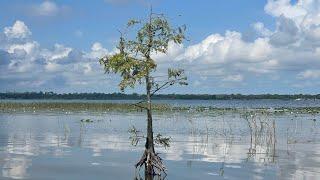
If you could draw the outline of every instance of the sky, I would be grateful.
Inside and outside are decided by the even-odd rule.
[[[164,13],[173,26],[187,25],[187,41],[180,45],[169,42],[169,50],[166,54],[158,53],[153,53],[152,57],[158,64],[156,75],[164,75],[169,67],[185,69],[188,78],[189,86],[175,86],[160,93],[219,94],[239,93],[244,94],[263,94],[267,93],[288,94],[320,94],[320,0],[314,0],[202,0],[94,0],[90,1],[80,0],[42,0],[38,1],[28,0],[2,0],[0,4],[0,92],[51,91],[60,93],[79,92],[102,92],[106,93],[119,92],[118,84],[120,80],[119,75],[105,74],[98,61],[101,56],[114,54],[119,36],[118,29],[123,29],[129,19],[144,19],[149,13],[151,3],[154,12]],[[139,85],[134,89],[126,89],[126,93],[138,92],[143,93],[143,85]]]

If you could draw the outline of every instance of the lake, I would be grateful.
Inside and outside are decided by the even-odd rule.
[[[154,112],[154,134],[160,133],[164,136],[171,138],[170,147],[166,148],[157,146],[155,151],[160,152],[168,171],[165,179],[320,179],[320,116],[318,112],[300,111],[293,108],[298,107],[320,107],[320,100],[227,100],[223,101],[173,100],[159,100],[155,103],[168,104],[175,106],[207,106],[222,108],[217,110],[198,111],[192,110],[169,112]],[[0,179],[126,179],[143,178],[143,172],[135,171],[134,165],[142,155],[144,148],[144,139],[136,146],[132,146],[128,130],[134,126],[144,134],[146,127],[146,117],[144,112],[121,112],[115,111],[95,112],[91,111],[81,112],[42,111],[26,112],[0,112]],[[40,100],[2,100],[2,102],[19,102],[28,103]],[[272,109],[279,107],[292,109],[277,112]],[[103,101],[108,102],[126,103],[134,101]],[[223,110],[227,107],[232,107],[240,110]],[[81,119],[89,119],[94,122],[81,122]],[[83,103],[95,101],[76,100]],[[255,108],[271,108],[262,111]]]

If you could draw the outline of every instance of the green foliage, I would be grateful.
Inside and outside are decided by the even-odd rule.
[[[131,144],[134,146],[138,146],[137,145],[139,142],[141,138],[142,138],[144,137],[140,135],[140,131],[139,131],[134,127],[136,126],[132,126],[128,131],[130,135],[129,139],[131,140]]]
[[[132,20],[128,21],[127,26],[128,30],[133,31],[136,29],[136,37],[132,39],[125,38],[121,32],[119,44],[117,48],[119,52],[110,56],[109,55],[102,57],[99,61],[106,73],[116,73],[120,75],[122,79],[119,85],[121,91],[128,87],[134,88],[137,83],[142,83],[144,78],[154,79],[150,75],[151,72],[155,71],[157,66],[155,62],[151,57],[151,53],[167,53],[169,42],[173,42],[179,44],[181,44],[185,37],[184,33],[186,29],[186,26],[182,26],[177,28],[172,28],[165,16],[151,13],[148,19],[144,21],[138,20]],[[183,85],[188,84],[185,82],[179,84]],[[178,70],[182,73],[184,71]]]
[[[148,68],[152,68],[156,65],[152,62],[143,62],[136,59],[132,57],[128,56],[124,53],[120,53],[109,57],[105,56],[104,58],[100,59],[100,63],[104,65],[105,72],[108,73],[119,73],[122,77],[123,78],[119,85],[119,86],[122,92],[127,86],[128,86],[133,88],[134,86],[137,82],[141,83],[141,79],[144,78],[147,73],[148,69]]]
[[[160,134],[157,134],[156,138],[155,139],[155,143],[164,147],[166,147],[164,148],[170,147],[170,139],[172,138],[168,137],[164,137]]]
[[[94,121],[90,119],[81,119],[80,122],[91,123]]]
[[[141,132],[137,130],[135,126],[132,126],[128,131],[130,135],[129,139],[131,140],[131,144],[134,146],[137,146],[141,139],[146,137],[142,135],[141,136]],[[160,134],[157,134],[156,138],[155,139],[155,143],[166,148],[169,147],[170,147],[170,139],[172,138],[168,137],[164,137]]]
[[[129,27],[134,25],[140,23],[140,21],[133,19],[132,19],[128,21],[127,26]]]
[[[168,71],[168,79],[174,80],[178,80],[176,79],[180,80],[177,82],[181,85],[188,85],[187,81],[187,77],[185,76],[184,75],[184,70],[182,69],[173,69],[169,68]]]

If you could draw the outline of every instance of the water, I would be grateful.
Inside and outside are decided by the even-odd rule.
[[[245,120],[243,112],[223,111],[214,111],[202,112],[186,111],[184,112],[174,112],[154,113],[154,128],[155,134],[160,133],[171,138],[170,147],[166,149],[162,147],[156,147],[156,151],[160,153],[168,170],[166,179],[320,179],[320,135],[319,114],[299,114],[292,112],[277,114],[260,114],[252,111]],[[139,173],[135,173],[134,165],[139,159],[143,152],[143,141],[137,146],[132,146],[129,137],[128,129],[134,125],[138,130],[145,131],[145,114],[140,112],[123,113],[117,112],[74,112],[64,113],[54,112],[0,113],[0,179],[131,179],[139,177]],[[83,118],[91,118],[94,123],[80,123]],[[276,100],[271,107],[280,107],[284,104],[293,104],[282,102],[278,105]],[[258,127],[251,131],[248,122]],[[249,103],[245,101],[238,107],[247,107]],[[251,135],[250,131],[253,135],[253,141],[251,142]]]

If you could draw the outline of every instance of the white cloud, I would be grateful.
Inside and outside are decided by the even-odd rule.
[[[74,67],[74,68],[82,71],[79,71],[83,74],[88,75],[91,73],[93,73],[91,63],[77,63],[79,64],[75,64]]]
[[[170,41],[167,54],[160,53],[152,55],[162,69],[157,69],[162,71],[169,66],[178,66],[184,68],[189,76],[193,77],[190,83],[196,86],[204,81],[219,85],[232,84],[238,84],[248,79],[280,81],[288,80],[294,84],[302,84],[296,82],[306,80],[315,81],[320,78],[320,55],[320,6],[313,0],[303,1],[301,0],[294,4],[287,0],[279,0],[277,1],[269,0],[265,8],[266,12],[275,18],[276,26],[273,30],[267,29],[262,22],[258,22],[252,25],[252,26],[259,36],[249,41],[243,39],[241,32],[228,30],[222,34],[214,33],[208,36],[198,43],[189,45],[176,45]],[[2,49],[1,55],[6,57],[6,63],[0,66],[7,66],[10,72],[14,73],[14,69],[20,72],[28,72],[34,74],[31,78],[42,73],[46,73],[45,79],[51,79],[50,75],[54,75],[58,72],[64,72],[62,78],[67,78],[66,82],[79,82],[78,85],[94,85],[95,81],[99,84],[98,80],[102,72],[96,69],[101,68],[98,63],[98,58],[117,51],[105,48],[101,43],[97,42],[93,43],[90,52],[85,52],[79,51],[61,44],[55,44],[52,49],[42,48],[39,43],[29,38],[31,33],[27,26],[21,21],[16,25],[18,21],[11,27],[5,28],[4,33],[6,37],[14,37],[19,40],[12,41],[6,40]]]
[[[25,62],[18,61],[16,60],[12,60],[8,66],[8,70],[11,72],[15,73],[17,72],[22,73],[29,72],[34,68],[34,64]]]
[[[58,7],[54,2],[49,1],[45,1],[40,4],[38,5],[33,5],[33,9],[32,7],[34,13],[41,16],[51,16],[55,15],[59,12],[59,8]]]
[[[313,41],[319,41],[320,39],[320,27],[316,26],[316,27],[308,29],[306,32],[306,38],[308,38],[308,40]]]
[[[40,87],[67,87],[66,83],[71,86],[73,80],[81,83],[81,85],[89,84],[89,82],[97,83],[100,79],[97,74],[103,78],[98,71],[93,71],[93,68],[97,69],[99,66],[97,58],[108,53],[108,50],[99,43],[94,43],[90,52],[82,52],[66,46],[56,43],[52,49],[43,48],[37,41],[35,41],[28,37],[31,33],[26,25],[22,21],[18,21],[11,27],[7,27],[2,33],[11,37],[14,36],[15,40],[1,40],[0,44],[5,44],[0,48],[1,66],[1,79],[0,79],[3,88],[7,87],[22,88],[39,86]],[[10,78],[10,84],[3,84],[2,81],[9,81]],[[19,27],[23,27],[24,31],[21,31]],[[9,80],[4,79],[5,77]]]
[[[184,49],[182,44],[175,44],[174,42],[170,41],[168,45],[168,49],[167,53],[152,53],[151,57],[157,61],[159,63],[163,63],[177,61],[179,60],[176,57],[182,53]]]
[[[87,58],[97,59],[103,57],[105,55],[110,54],[110,53],[107,49],[103,47],[101,43],[97,42],[93,43],[93,44],[91,48],[91,52],[86,55]]]
[[[261,22],[257,22],[252,25],[255,31],[260,35],[264,37],[266,36],[270,36],[272,33],[272,31],[271,31],[265,27],[263,23]]]
[[[54,46],[54,50],[52,51],[48,50],[44,50],[42,53],[44,58],[48,60],[49,61],[58,61],[68,57],[72,50],[73,49],[69,47],[65,47],[64,45],[59,44],[55,44]]]
[[[178,57],[179,60],[183,60],[184,59],[191,62],[192,61],[196,59],[201,57],[201,56],[213,53],[214,50],[218,52],[216,55],[217,59],[222,58],[223,58],[225,53],[224,50],[227,50],[223,47],[225,47],[227,42],[225,43],[222,41],[226,38],[223,37],[219,34],[214,34],[209,36],[200,43],[187,47],[185,52],[179,56]],[[214,48],[211,47],[215,46],[214,47]]]
[[[61,65],[51,62],[48,62],[45,66],[45,70],[48,72],[57,72],[60,68]]]
[[[239,74],[235,75],[229,75],[221,80],[224,80],[222,81],[233,82],[239,82],[243,81],[243,76]]]
[[[272,49],[268,39],[259,38],[254,41],[249,43],[242,40],[242,36],[240,32],[235,32],[227,31],[225,35],[215,34],[209,36],[201,42],[197,44],[187,47],[184,53],[177,58],[181,60],[191,61],[189,62],[195,61],[200,62],[204,64],[219,64],[231,62],[244,62],[242,61],[251,62],[267,61]]]
[[[105,51],[106,49],[103,48],[101,43],[97,42],[96,42],[92,45],[91,50],[94,51],[101,51],[101,50]]]
[[[22,50],[28,54],[30,54],[34,53],[39,46],[39,44],[37,42],[33,41],[31,42],[29,42],[21,44],[13,44],[8,47],[7,51],[10,53],[14,53],[18,50]]]
[[[55,2],[48,0],[46,0],[39,4],[33,4],[29,6],[27,6],[27,13],[34,16],[45,17],[51,17],[61,15],[69,11],[69,8],[66,6],[60,5],[62,6],[57,5]]]
[[[4,34],[9,38],[25,38],[29,37],[32,33],[31,32],[25,24],[25,23],[19,20],[17,20],[12,27],[5,27],[4,30]]]
[[[285,17],[281,15],[278,19],[277,22],[276,27],[277,25],[276,30],[270,38],[270,40],[273,45],[280,46],[287,46],[298,41],[300,36],[299,35],[299,29],[296,24],[293,20]]]
[[[272,31],[266,28],[262,22],[254,23],[253,27],[260,37],[250,42],[243,40],[241,32],[227,31],[224,35],[218,34],[214,34],[210,35],[202,41],[198,43],[180,50],[181,53],[175,58],[187,64],[189,68],[199,72],[197,73],[203,76],[211,75],[216,76],[223,76],[225,80],[243,81],[245,74],[255,75],[253,74],[274,74],[269,77],[273,77],[280,73],[296,72],[296,74],[312,67],[316,67],[320,68],[320,21],[318,21],[320,14],[320,4],[313,0],[305,1],[299,1],[294,5],[290,1],[284,0],[275,1],[269,0],[265,8],[266,12],[270,14],[276,18],[276,29]],[[237,73],[236,76],[231,74]],[[309,17],[306,19],[301,17]],[[315,77],[310,75],[307,77]]]
[[[301,22],[304,16],[308,14],[310,4],[314,4],[312,3],[317,1],[315,0],[298,0],[298,2],[294,5],[291,4],[291,0],[268,0],[268,2],[265,7],[265,11],[269,14],[276,17],[283,15],[288,18],[292,19],[296,19],[297,21]]]
[[[295,3],[293,3],[289,0],[268,0],[268,2],[265,7],[265,11],[269,14],[277,18],[281,17],[282,16],[293,21],[298,28],[302,31],[307,31],[320,25],[320,14],[319,7],[320,9],[320,4],[318,0],[299,0]]]
[[[303,79],[320,79],[320,70],[306,70],[298,74],[298,78]]]

